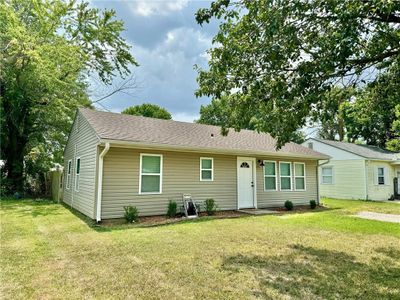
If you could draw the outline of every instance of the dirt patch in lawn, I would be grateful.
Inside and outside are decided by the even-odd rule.
[[[159,215],[157,216],[151,216],[139,217],[139,220],[136,224],[140,226],[144,226],[148,227],[175,223],[190,220],[194,220],[194,219],[190,219],[180,216],[173,218],[169,218],[164,215]],[[195,219],[217,219],[230,218],[235,218],[245,216],[247,215],[243,213],[238,211],[231,210],[226,211],[217,211],[213,216],[208,216],[206,212],[200,212],[199,217]],[[126,224],[126,220],[122,218],[117,219],[102,220],[101,226],[110,227]]]

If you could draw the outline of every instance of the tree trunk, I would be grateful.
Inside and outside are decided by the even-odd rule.
[[[23,192],[24,188],[24,158],[28,141],[27,127],[27,123],[29,119],[29,114],[26,104],[27,100],[19,94],[8,94],[4,86],[2,86],[1,90],[3,97],[1,102],[2,106],[2,114],[1,125],[2,129],[1,152],[2,158],[5,162],[4,168],[6,177],[4,184],[8,193]]]
[[[8,191],[12,193],[19,192],[23,192],[24,182],[24,154],[26,146],[27,140],[23,137],[19,136],[19,134],[14,130],[12,130],[16,128],[13,125],[9,124],[8,129],[8,143],[5,145],[3,145],[4,149],[5,160],[6,182]]]
[[[344,134],[345,136],[344,129],[344,122],[342,117],[340,116],[338,116],[338,129],[339,141],[343,141],[344,139]]]

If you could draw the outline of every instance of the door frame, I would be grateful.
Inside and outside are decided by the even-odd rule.
[[[257,208],[257,186],[256,169],[257,167],[256,162],[256,158],[254,157],[239,157],[238,155],[236,164],[237,174],[237,178],[236,182],[237,186],[237,209],[241,209],[239,205],[239,167],[240,169],[239,162],[241,160],[251,160],[252,162],[252,166],[253,186],[253,206],[256,210]]]

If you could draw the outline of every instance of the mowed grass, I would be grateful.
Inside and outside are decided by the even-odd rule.
[[[83,217],[64,206],[46,201],[22,200],[1,200],[1,299],[35,298],[40,299],[126,299],[256,299],[260,298],[291,299],[400,299],[400,224],[358,219],[352,215],[362,210],[400,214],[400,204],[324,199],[323,201],[330,209],[325,211],[267,216],[252,216],[233,219],[206,219],[157,227],[141,228],[133,226],[121,226],[113,228],[98,227]]]

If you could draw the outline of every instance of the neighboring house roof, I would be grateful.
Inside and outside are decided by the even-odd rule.
[[[288,143],[278,151],[275,150],[275,139],[268,134],[255,132],[250,130],[241,130],[239,133],[231,129],[226,137],[220,134],[220,127],[215,126],[151,118],[99,111],[84,108],[79,110],[95,131],[100,139],[104,140],[129,142],[133,144],[150,145],[169,148],[192,149],[200,151],[209,149],[210,150],[231,153],[262,154],[269,155],[301,157],[319,159],[326,159],[330,157],[303,146],[293,143]]]
[[[315,138],[311,138],[307,140],[314,140],[331,146],[360,156],[366,158],[370,159],[385,160],[395,160],[400,159],[400,153],[394,152],[380,148],[376,146],[356,144],[352,143],[328,140]]]

